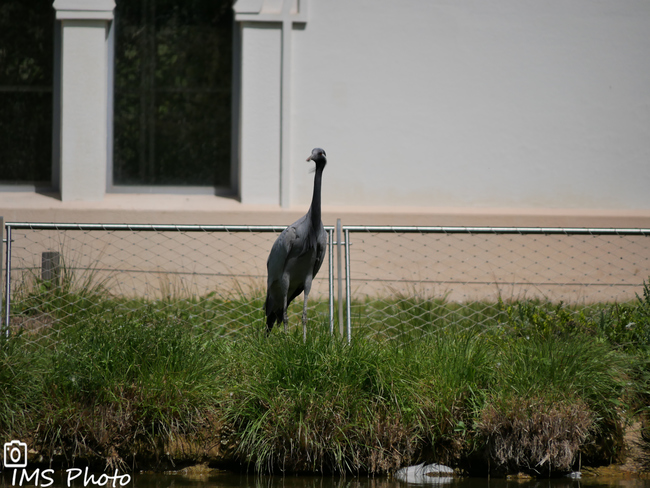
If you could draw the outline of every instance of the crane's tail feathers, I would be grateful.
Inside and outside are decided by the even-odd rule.
[[[266,317],[267,335],[269,335],[274,326],[277,321],[278,324],[281,320],[281,316],[278,313],[268,308],[265,303],[265,313]]]
[[[276,322],[280,322],[276,314],[274,313],[270,313],[267,317],[267,335],[270,334],[273,327]]]
[[[266,317],[267,331],[267,335],[270,333],[275,323],[279,320],[277,314],[270,309],[273,308],[269,306],[269,299],[268,294],[264,306],[264,310]]]

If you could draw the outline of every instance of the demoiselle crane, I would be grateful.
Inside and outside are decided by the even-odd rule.
[[[287,329],[287,307],[299,294],[304,292],[304,298],[302,319],[303,327],[303,338],[306,342],[307,326],[307,304],[312,282],[323,262],[327,244],[327,235],[321,219],[321,195],[322,173],[327,161],[325,150],[315,147],[307,160],[316,162],[313,193],[311,205],[306,215],[287,227],[278,237],[273,245],[267,261],[268,280],[265,307],[267,333],[270,333],[275,323],[283,322],[285,333]]]

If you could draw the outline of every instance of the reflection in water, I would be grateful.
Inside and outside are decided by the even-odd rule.
[[[133,488],[294,488],[404,488],[420,486],[442,486],[450,488],[614,488],[650,488],[650,480],[633,479],[605,480],[590,478],[575,480],[565,478],[546,480],[517,481],[500,479],[474,478],[452,478],[432,479],[433,484],[412,484],[386,478],[370,478],[298,476],[264,476],[223,474],[191,477],[174,475],[163,476],[143,475],[135,476]],[[440,483],[443,479],[447,483]]]
[[[121,488],[329,488],[405,488],[421,486],[435,486],[449,488],[650,488],[650,480],[640,479],[584,478],[579,481],[566,478],[546,480],[515,480],[476,478],[448,478],[432,479],[430,483],[422,484],[405,483],[397,480],[380,477],[371,478],[299,476],[265,476],[225,473],[210,471],[193,475],[171,474],[133,474],[129,484]],[[54,473],[54,483],[44,488],[68,488],[65,473]],[[4,472],[0,479],[0,488],[13,488],[11,473]],[[101,488],[91,484],[84,487],[83,478],[72,482],[69,488]],[[112,482],[102,488],[120,488],[119,481],[114,487]],[[33,481],[22,484],[23,487],[36,487]]]

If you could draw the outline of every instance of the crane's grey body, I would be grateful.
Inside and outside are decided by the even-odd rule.
[[[312,203],[307,214],[289,226],[282,232],[273,245],[267,261],[268,278],[267,283],[267,295],[265,305],[265,312],[267,319],[267,331],[270,332],[276,322],[282,321],[286,332],[287,324],[287,307],[300,293],[304,293],[303,313],[302,318],[304,339],[306,339],[307,303],[313,279],[318,272],[323,262],[327,245],[327,234],[321,221],[321,190],[322,172],[326,162],[325,151],[316,147],[307,161],[312,160],[316,162],[316,170]]]

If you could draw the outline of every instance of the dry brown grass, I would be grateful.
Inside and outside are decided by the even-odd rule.
[[[538,399],[513,399],[500,405],[489,405],[482,413],[478,428],[479,432],[486,440],[486,449],[491,468],[497,471],[517,472],[521,471],[538,474],[569,471],[573,467],[580,449],[594,428],[594,416],[584,403],[575,400],[570,404],[556,403],[549,405]]]
[[[151,469],[169,469],[179,465],[194,464],[205,459],[221,462],[230,462],[236,447],[231,440],[231,432],[213,412],[195,412],[191,429],[174,422],[155,432],[145,432],[136,405],[138,401],[135,397],[131,400],[107,405],[76,405],[74,411],[50,412],[53,417],[44,419],[45,428],[41,435],[31,440],[30,444],[45,458],[56,464],[69,465],[77,460],[82,460],[103,469],[129,471],[137,467],[145,466]]]

